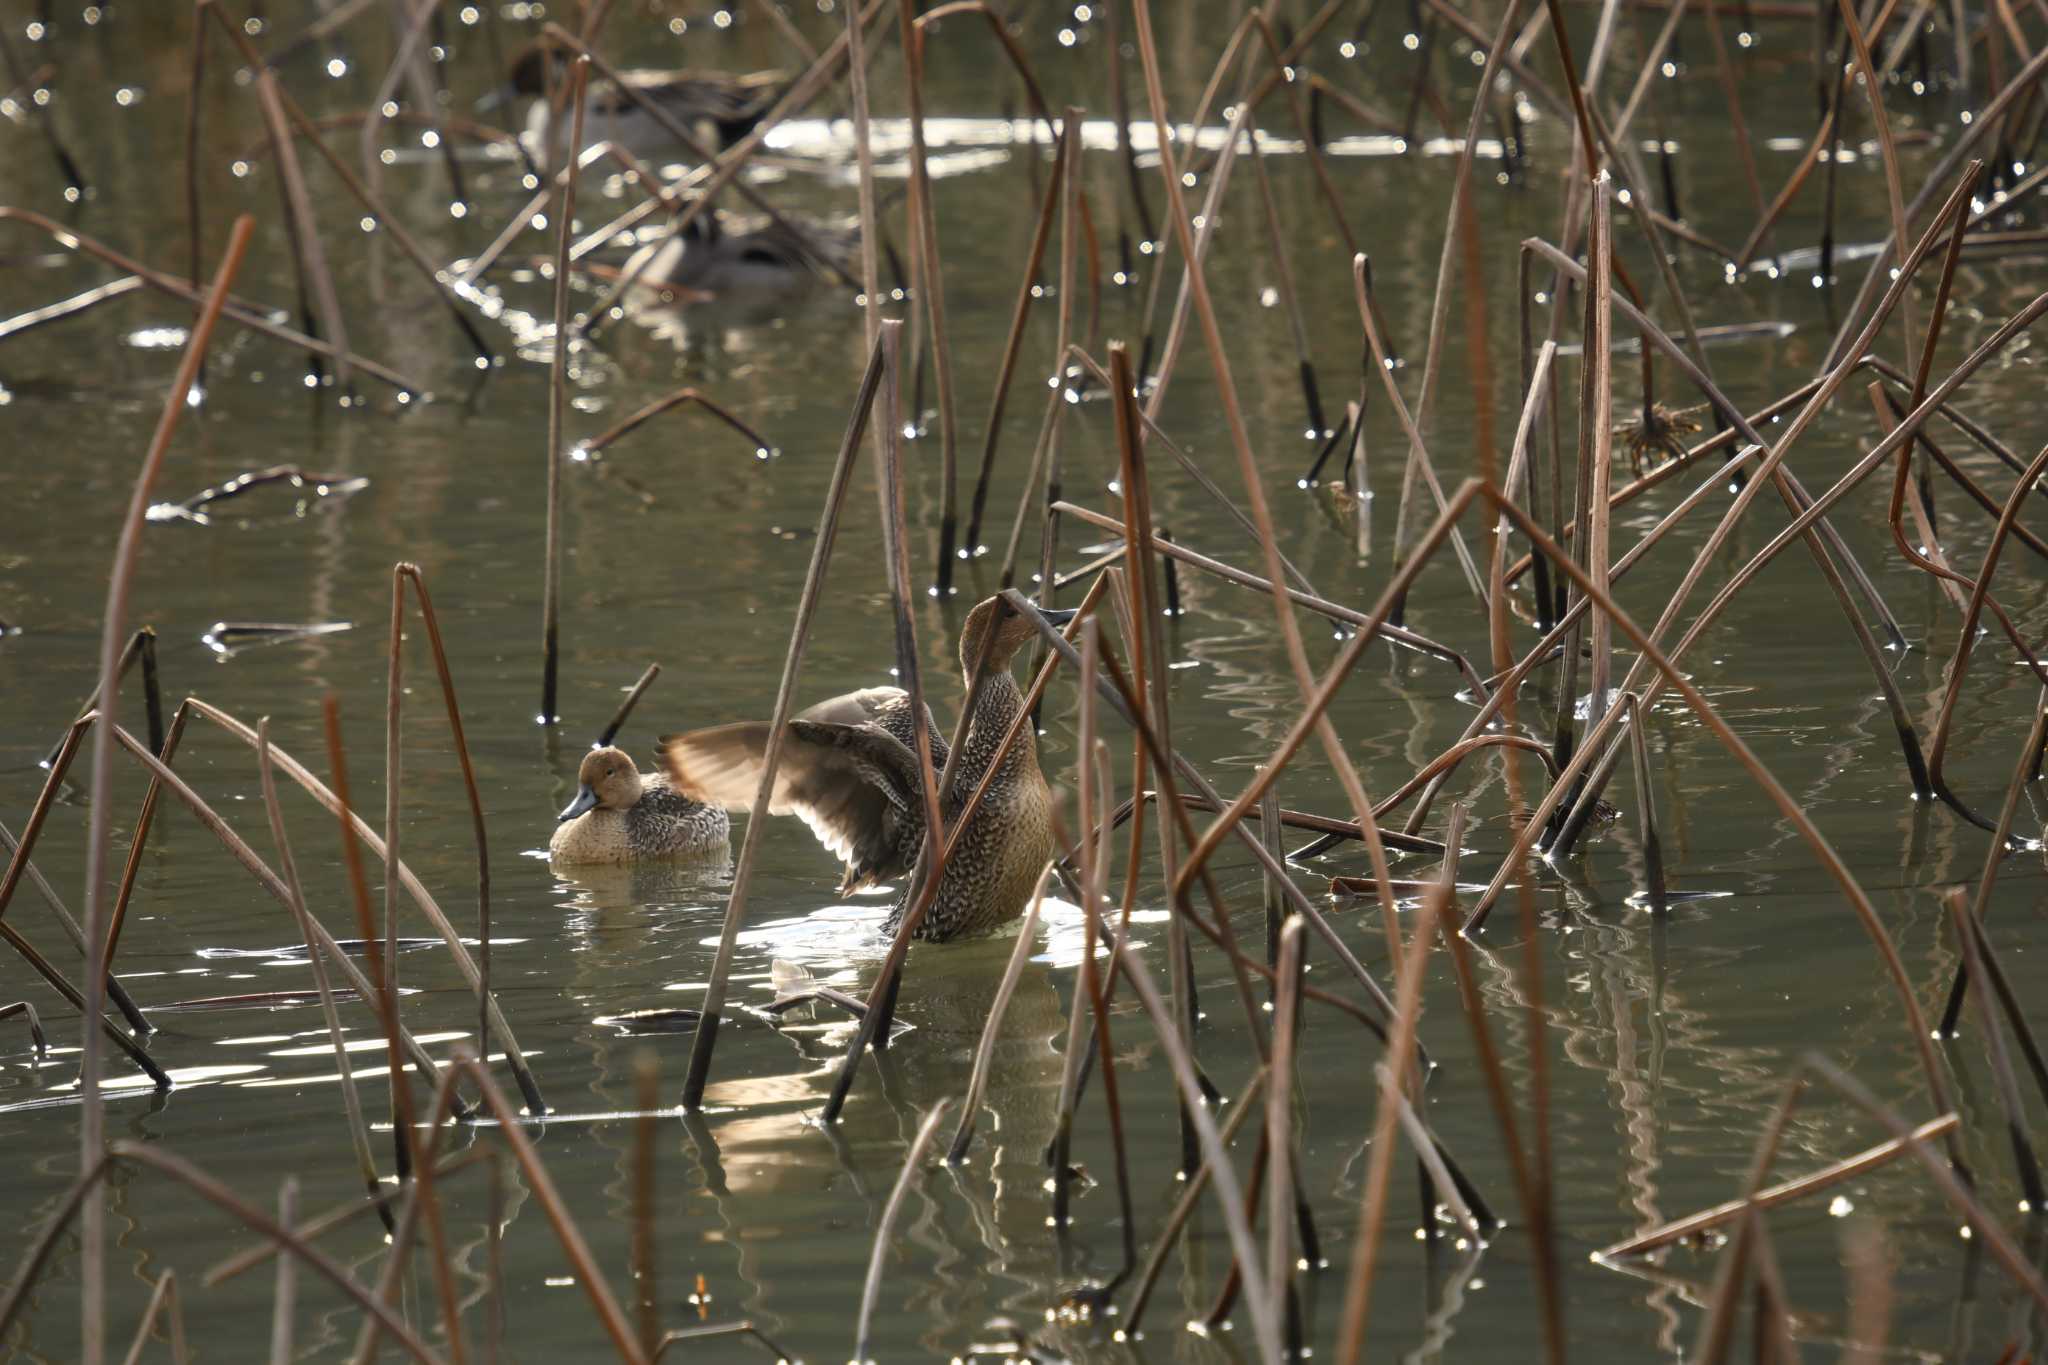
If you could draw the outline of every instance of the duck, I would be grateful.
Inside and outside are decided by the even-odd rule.
[[[633,759],[620,748],[606,746],[586,754],[579,768],[576,798],[561,812],[548,850],[552,861],[567,864],[621,864],[700,855],[726,848],[730,824],[724,808],[695,801],[675,790],[665,774],[642,775]]]
[[[835,273],[846,275],[857,243],[857,227],[782,221],[710,208],[690,220],[682,230],[641,244],[623,265],[622,274],[644,286],[697,296],[745,298],[785,293],[801,289]]]
[[[893,935],[908,908],[909,879],[926,837],[922,785],[915,750],[917,724],[925,727],[935,771],[943,770],[948,750],[927,706],[914,718],[909,695],[898,687],[865,688],[814,705],[789,722],[768,813],[797,815],[844,865],[840,895],[891,882],[903,883],[885,927]],[[1039,767],[1034,729],[1027,723],[990,781],[988,793],[960,835],[938,891],[912,937],[934,943],[988,934],[1019,919],[1053,851],[1051,791]],[[1016,651],[1035,634],[1035,623],[993,596],[973,607],[960,632],[959,660],[964,686],[987,643],[986,678],[967,725],[951,798],[941,797],[949,829],[986,773],[1025,698],[1010,670]],[[693,799],[730,810],[750,810],[761,778],[769,726],[739,722],[660,738],[659,754],[673,789]],[[1054,625],[1073,618],[1072,610],[1039,613]]]
[[[695,135],[707,133],[721,151],[746,136],[789,87],[786,73],[774,70],[737,74],[699,69],[621,71],[618,84],[608,80],[593,81],[585,91],[585,144],[611,139],[636,157],[658,157],[684,151],[670,132],[625,92],[627,87],[659,106]],[[532,98],[523,140],[532,153],[547,147],[551,126],[557,152],[565,151],[571,120],[566,110],[557,123],[548,97],[561,91],[568,65],[561,49],[543,39],[525,48],[512,63],[507,83],[514,95]]]

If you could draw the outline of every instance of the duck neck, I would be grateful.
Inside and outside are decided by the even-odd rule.
[[[985,676],[980,694],[976,699],[965,738],[961,777],[977,779],[984,773],[1013,721],[1023,707],[1023,691],[1007,669],[990,669]],[[1032,729],[1027,725],[1004,759],[1003,771],[1011,774],[1027,764],[1035,768],[1035,739]]]

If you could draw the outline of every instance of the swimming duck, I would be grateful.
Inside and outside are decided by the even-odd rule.
[[[834,273],[847,273],[857,239],[854,230],[844,226],[784,223],[765,217],[746,217],[713,208],[699,214],[684,229],[640,246],[627,261],[622,272],[642,285],[716,296],[758,296],[796,290]]]
[[[942,770],[948,749],[927,708],[914,720],[907,693],[891,686],[846,693],[812,707],[790,722],[768,812],[798,815],[846,867],[840,894],[896,879],[905,884],[887,926],[892,933],[906,909],[908,881],[926,834],[913,726],[922,719],[935,767]],[[992,931],[1020,916],[1053,850],[1050,790],[1039,768],[1033,729],[1027,724],[992,780],[987,795],[959,839],[936,896],[914,936],[937,942]],[[963,678],[967,680],[992,630],[984,684],[966,731],[952,797],[942,814],[954,822],[986,772],[1024,697],[1009,670],[1015,653],[1034,633],[1034,624],[992,596],[969,612],[958,647]],[[660,756],[675,790],[730,810],[749,810],[758,787],[769,727],[762,723],[741,723],[663,737]],[[1048,621],[1065,621],[1073,612],[1047,612]]]
[[[559,824],[550,841],[550,858],[563,863],[626,863],[700,854],[725,847],[729,823],[724,809],[694,801],[674,790],[665,775],[642,776],[631,757],[616,747],[604,747],[585,755],[578,772],[578,795],[559,815]]]
[[[592,81],[585,94],[585,143],[611,139],[636,157],[657,157],[683,151],[670,132],[619,87],[627,86],[657,105],[693,133],[722,150],[747,135],[787,88],[786,74],[774,70],[736,75],[712,70],[622,70],[619,86],[608,80]],[[553,119],[547,95],[562,88],[568,66],[562,50],[542,40],[527,47],[513,63],[508,81],[513,93],[533,98],[524,139],[532,152],[545,147]],[[565,151],[572,111],[564,111],[554,132],[558,151]]]

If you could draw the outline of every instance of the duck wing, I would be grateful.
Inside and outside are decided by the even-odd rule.
[[[914,752],[916,743],[909,696],[903,689],[886,686],[857,690],[819,703],[801,712],[797,719],[854,726],[869,725],[882,729],[907,750]],[[943,767],[948,755],[948,746],[927,705],[923,717],[935,770]]]
[[[842,892],[904,873],[922,837],[921,784],[913,751],[880,724],[815,719],[809,713],[790,722],[769,804],[769,814],[796,814],[847,867]],[[763,723],[739,723],[661,738],[660,759],[676,789],[695,799],[737,810],[749,809],[759,786],[770,727]],[[859,703],[840,697],[825,707]]]

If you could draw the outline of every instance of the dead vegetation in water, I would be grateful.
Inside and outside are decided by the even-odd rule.
[[[583,145],[588,83],[617,74],[602,53],[606,4],[585,5],[579,30],[545,34],[572,58],[562,107],[573,109],[568,147],[532,171],[534,198],[463,271],[434,262],[377,192],[381,130],[407,120],[495,139],[439,115],[444,65],[421,39],[439,7],[409,13],[376,109],[347,120],[311,120],[223,0],[195,12],[187,167],[190,269],[183,280],[28,209],[0,213],[120,274],[100,287],[0,324],[0,342],[146,288],[202,309],[144,459],[114,560],[96,687],[53,753],[0,885],[0,936],[80,1017],[79,1171],[0,1297],[0,1335],[27,1311],[57,1245],[76,1228],[85,1360],[109,1353],[105,1187],[115,1172],[183,1186],[258,1239],[182,1290],[174,1272],[157,1278],[135,1340],[163,1326],[181,1359],[207,1288],[276,1258],[273,1359],[290,1359],[295,1275],[330,1281],[359,1311],[359,1357],[387,1341],[421,1361],[496,1356],[505,1290],[493,1218],[482,1289],[463,1297],[442,1186],[475,1172],[494,1193],[515,1169],[570,1261],[597,1335],[618,1360],[651,1361],[729,1335],[787,1357],[750,1321],[668,1326],[656,1291],[653,1129],[662,1112],[644,1067],[636,1116],[631,1309],[596,1260],[523,1124],[548,1107],[492,989],[488,824],[424,576],[393,567],[382,836],[350,804],[338,714],[325,702],[331,785],[270,741],[268,729],[189,696],[167,722],[135,566],[145,519],[205,521],[215,503],[265,483],[349,490],[343,476],[254,471],[178,503],[150,504],[214,331],[223,320],[300,349],[319,383],[421,382],[355,353],[297,148],[305,145],[387,233],[488,371],[477,285],[526,222],[553,199],[541,720],[555,723],[563,543],[560,509],[567,460],[589,457],[656,416],[696,405],[754,446],[774,447],[714,394],[681,388],[581,445],[569,445],[566,372],[634,284],[629,269],[578,317],[571,277],[616,236],[665,214],[670,232],[716,211],[722,192],[787,221],[745,172],[772,128],[844,82],[856,136],[869,351],[821,512],[774,707],[764,774],[737,858],[710,978],[698,1007],[607,1016],[623,1033],[691,1032],[684,1121],[702,1108],[787,720],[870,431],[900,683],[921,696],[918,601],[979,553],[1010,387],[1056,250],[1056,344],[1001,570],[1002,602],[1039,625],[1027,716],[1042,698],[1072,698],[1080,715],[1070,823],[1050,877],[1082,908],[1084,943],[1067,1016],[1056,1135],[1047,1153],[1051,1238],[1071,1238],[1077,1125],[1106,1131],[1118,1203],[1117,1268],[1047,1306],[1059,1331],[1138,1333],[1169,1256],[1205,1198],[1229,1252],[1205,1322],[1243,1319],[1250,1353],[1267,1362],[1333,1336],[1340,1361],[1364,1358],[1399,1152],[1426,1200],[1423,1241],[1454,1227],[1474,1250],[1511,1224],[1526,1242],[1537,1320],[1551,1362],[1572,1355],[1565,1315],[1550,1065],[1556,1048],[1533,865],[1585,856],[1586,832],[1623,811],[1644,904],[1670,932],[1660,783],[1648,731],[1680,706],[1811,854],[1891,992],[1919,1113],[1884,1105],[1827,1056],[1804,1058],[1730,1202],[1617,1240],[1597,1259],[1628,1274],[1676,1244],[1721,1238],[1693,1359],[1796,1355],[1803,1325],[1773,1245],[1770,1213],[1878,1166],[1911,1156],[1985,1258],[2038,1311],[2048,1291],[2032,1252],[2047,1201],[2030,1136],[2025,1076],[2048,1102],[2048,1070],[1986,921],[2048,734],[2048,669],[1994,589],[2019,550],[2048,557],[2022,517],[2045,470],[1955,401],[1974,374],[2005,360],[2048,303],[2033,296],[1943,372],[1936,362],[1959,258],[2021,245],[2009,220],[2048,176],[2013,171],[2041,134],[2041,50],[2006,10],[1974,39],[1941,9],[1708,3],[1700,11],[1755,223],[1731,253],[1683,223],[1665,139],[1655,177],[1631,124],[1662,126],[1658,78],[1687,9],[1670,5],[1622,98],[1620,0],[1600,4],[1582,52],[1559,0],[1472,13],[1427,0],[1399,119],[1348,93],[1324,59],[1351,5],[1329,0],[1290,33],[1251,7],[1229,33],[1199,106],[1229,98],[1228,127],[1212,149],[1175,136],[1148,0],[1106,9],[1112,55],[1128,31],[1144,111],[1128,108],[1131,70],[1113,54],[1107,109],[1054,116],[1015,30],[979,1],[851,5],[821,46],[765,4],[801,51],[804,69],[763,118],[728,148],[668,129],[701,163],[680,189],[659,183],[623,148]],[[114,976],[148,834],[166,795],[211,834],[291,919],[310,980],[289,992],[166,1003],[165,1010],[318,1003],[341,1075],[341,1126],[365,1197],[304,1217],[289,1181],[275,1213],[159,1146],[107,1139],[101,1061],[109,1043],[160,1088],[151,1024]],[[1924,964],[1904,955],[1854,870],[1688,671],[1688,654],[1796,542],[1837,606],[1893,724],[1902,790],[1989,832],[1972,882],[1947,897],[1956,969],[1937,1029]],[[1030,156],[1033,224],[962,527],[959,410],[922,100],[933,46],[991,31],[1047,136]],[[1211,289],[1220,208],[1262,223],[1309,435],[1312,485],[1341,451],[1343,510],[1367,535],[1368,419],[1399,429],[1394,569],[1367,610],[1320,595],[1283,550]],[[1824,198],[1819,273],[1837,264],[1836,181],[1848,138],[1868,124],[1887,187],[1879,238],[1818,377],[1739,405],[1716,380],[1672,256],[1785,269],[1788,210]],[[1268,597],[1295,696],[1284,733],[1235,792],[1220,790],[1175,744],[1168,621],[1214,581]],[[1325,104],[1415,141],[1431,123],[1458,146],[1430,313],[1419,350],[1396,338],[1323,156]],[[253,224],[236,223],[210,287],[201,287],[200,78],[222,35],[246,64],[290,242],[300,326],[231,294]],[[402,858],[400,761],[408,593],[429,645],[472,821],[477,954]],[[1326,1231],[1308,1197],[1296,1054],[1303,1026],[1356,1031],[1372,1058],[1370,1140],[1342,1272],[1317,1296]],[[1331,705],[1376,645],[1415,650],[1475,709],[1455,743],[1375,798],[1330,715]],[[823,1109],[828,1131],[894,1026],[910,938],[988,781],[944,823],[955,775],[925,762],[926,838],[904,915],[864,999],[823,987],[778,997],[771,1014],[816,997],[855,1020]],[[1941,592],[1942,628],[1955,628],[1931,730],[1903,701],[1884,656],[1907,643],[1871,567],[1833,521],[1872,477],[1891,471],[1891,552]],[[1816,131],[1767,202],[1723,20],[1812,22]],[[1530,237],[1507,300],[1483,276],[1475,206],[1479,146],[1491,128],[1504,177],[1527,177],[1525,100],[1569,126],[1558,229]],[[1967,682],[1983,651],[2004,650],[2042,681],[2044,702],[2001,726],[2023,737],[1994,818],[1947,776]],[[1184,1185],[1163,1220],[1139,1210],[1115,1033],[1142,1032],[1171,1072]],[[435,1057],[406,1023],[398,936],[405,901],[460,969],[477,1009],[472,1046]],[[1971,113],[1909,198],[1885,101],[1888,76],[1952,39],[1945,76]],[[208,721],[253,750],[275,861],[263,857],[176,769],[191,720]],[[335,907],[308,905],[279,806],[281,773],[336,819],[353,889],[351,943],[331,931]],[[1333,428],[1302,313],[1309,267],[1351,274],[1360,371]],[[1794,1108],[1825,1086],[1889,1138],[1809,1174],[1768,1184]],[[89,871],[81,923],[31,859],[62,783],[89,744]],[[1266,163],[1278,143],[1260,126],[1289,127],[1312,165],[1332,258],[1289,256]],[[885,223],[874,190],[869,64],[899,63],[911,150],[901,224]],[[1458,575],[1488,626],[1484,664],[1402,624],[1408,593],[1425,569]],[[1483,1104],[1506,1160],[1505,1208],[1433,1129],[1424,1086]],[[853,1333],[866,1357],[893,1225],[925,1176],[944,1105],[923,1117],[876,1227]],[[1238,487],[1187,454],[1168,402],[1192,333]],[[338,1011],[373,1009],[387,1061],[390,1180],[353,1078]],[[1211,1074],[1197,1027],[1196,952],[1229,970],[1217,1016],[1239,1016],[1255,1063],[1247,1076]],[[1242,563],[1175,541],[1154,484],[1183,479],[1222,506],[1244,542]],[[1090,506],[1065,448],[1084,390],[1107,400],[1116,460],[1113,504]],[[1020,936],[968,1074],[945,1162],[971,1160],[988,1065],[1030,938]],[[934,371],[943,490],[935,527],[913,527],[903,463]],[[1471,478],[1442,468],[1443,347],[1466,337],[1475,431]],[[1449,979],[1477,1060],[1472,1075],[1434,1075],[1421,1012],[1431,981]],[[1507,851],[1489,869],[1451,784],[1475,760],[1501,779]],[[1115,272],[1146,280],[1134,349],[1102,338],[1100,223],[1115,222]],[[1224,844],[1246,850],[1264,872],[1264,941],[1244,941],[1211,863]],[[1892,1286],[1879,1251],[1851,1256],[1850,1332],[1870,1351],[1886,1332]],[[1491,915],[1512,894],[1525,954],[1486,969],[1512,980],[1516,1018],[1489,1003],[1475,961]],[[619,219],[577,238],[580,175],[608,158],[642,193]],[[1843,472],[1799,458],[1821,422],[1861,422],[1850,380],[1868,380],[1869,448]],[[1996,1129],[2029,1212],[2019,1224],[1991,1209],[1965,1143]],[[374,1211],[391,1231],[373,1286],[320,1248],[331,1230]],[[1279,803],[1305,749],[1326,761],[1345,796],[1340,814],[1285,810]],[[150,775],[116,888],[108,892],[118,756]],[[77,981],[6,915],[32,881],[79,960]],[[1302,891],[1300,869],[1342,847],[1364,871],[1329,874],[1362,912],[1344,920]],[[1103,200],[1083,174],[1082,120],[1113,120],[1121,180]],[[1617,599],[1622,579],[1659,554],[1680,575],[1647,624]],[[1484,67],[1460,139],[1440,44],[1472,44]],[[1978,564],[1946,549],[1932,491],[1992,529]],[[1164,990],[1130,933],[1142,897],[1164,888]],[[1513,301],[1521,343],[1510,383],[1489,369],[1489,312]],[[887,318],[878,270],[892,231],[908,243],[908,299]],[[57,120],[32,101],[39,130],[74,201],[88,187]],[[1673,480],[1695,481],[1637,538],[1616,513]],[[128,671],[140,665],[148,743],[112,721]],[[2013,480],[2001,491],[1946,452],[1937,418]],[[1617,356],[1640,356],[1641,408],[1617,425]],[[1056,572],[1079,524],[1116,542],[1083,569]],[[361,128],[369,173],[359,177],[323,139]],[[336,33],[371,7],[345,5],[273,55]],[[1768,491],[1788,518],[1760,547],[1750,512]],[[1690,559],[1665,547],[1688,518],[1714,524]],[[0,1006],[45,1053],[43,1019],[28,1001]],[[1301,612],[1334,622],[1340,644],[1313,656]],[[1063,632],[1036,611],[1079,587],[1078,614]],[[397,1294],[416,1255],[433,1283],[431,1304]],[[381,924],[363,876],[364,850],[385,865]],[[1952,1074],[1986,1066],[1996,1114]],[[1158,182],[1147,186],[1132,127],[1149,126]],[[651,666],[622,702],[604,743],[654,678]],[[10,82],[51,79],[7,50]],[[1039,566],[1034,594],[1017,589],[1020,554]],[[456,1122],[475,1122],[475,1142],[451,1153]],[[446,160],[454,202],[468,204],[458,162]]]

